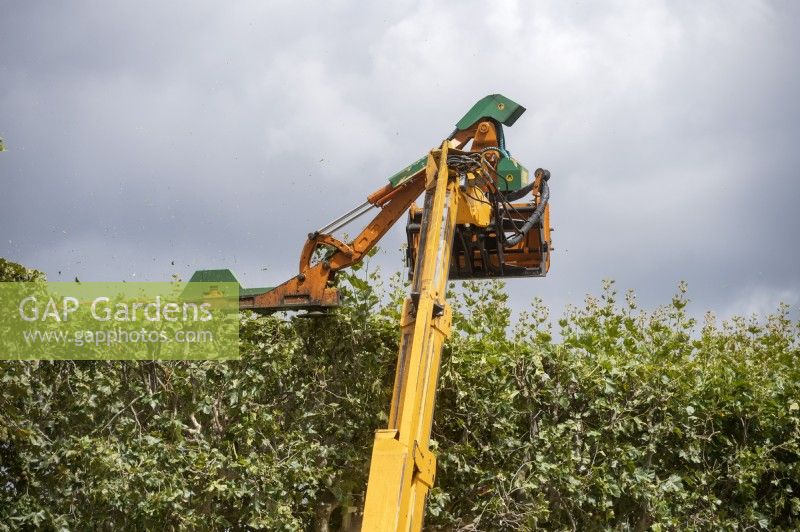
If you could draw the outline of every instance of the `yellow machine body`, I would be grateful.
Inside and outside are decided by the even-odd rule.
[[[497,208],[490,200],[492,189],[491,183],[482,182],[471,172],[458,171],[459,161],[477,161],[488,166],[493,162],[475,156],[482,148],[473,146],[471,153],[451,148],[452,142],[445,141],[440,149],[430,152],[425,169],[425,194],[422,207],[410,206],[407,232],[409,237],[408,258],[412,286],[401,313],[401,341],[387,429],[377,431],[373,447],[362,531],[420,531],[423,523],[425,498],[435,479],[435,457],[429,449],[435,396],[443,342],[450,336],[452,312],[445,298],[448,279],[456,278],[483,278],[505,276],[544,276],[549,268],[549,212],[547,202],[549,190],[543,180],[549,179],[549,172],[538,170],[529,203],[509,204],[507,209]],[[530,228],[519,235],[519,229],[527,220]],[[517,229],[518,236],[507,237],[506,233]],[[494,125],[488,124],[485,131],[494,130]]]
[[[466,224],[481,227],[488,227],[491,221],[492,209],[485,191],[480,187],[473,184],[467,184],[463,189],[459,190],[459,208],[456,217],[456,223],[460,225]],[[468,178],[468,182],[473,179],[475,178]]]

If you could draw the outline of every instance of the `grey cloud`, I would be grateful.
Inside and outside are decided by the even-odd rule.
[[[789,2],[650,2],[577,3],[508,1],[490,4],[479,2],[394,2],[391,7],[353,2],[252,2],[224,8],[219,3],[134,3],[79,2],[61,6],[22,4],[6,9],[0,23],[0,132],[9,150],[1,154],[0,255],[43,269],[55,280],[59,270],[84,279],[165,279],[176,270],[185,276],[200,267],[232,267],[247,285],[275,284],[293,272],[304,234],[360,201],[399,168],[437,144],[466,109],[484,94],[503,92],[529,109],[507,134],[511,151],[529,166],[551,168],[556,252],[549,278],[509,283],[517,308],[539,294],[557,311],[599,289],[600,278],[617,278],[620,288],[635,287],[646,306],[667,301],[679,279],[687,279],[697,313],[711,308],[724,315],[767,309],[781,298],[796,304],[800,298],[800,253],[796,247],[800,119],[800,43],[794,27],[799,8]],[[391,232],[377,261],[388,271],[400,268],[401,228]]]

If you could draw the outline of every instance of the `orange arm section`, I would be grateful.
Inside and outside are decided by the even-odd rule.
[[[345,243],[329,234],[311,233],[301,252],[299,268],[299,274],[268,292],[256,296],[250,301],[242,301],[241,307],[259,311],[314,309],[339,306],[339,293],[332,283],[335,272],[352,265],[361,260],[402,216],[424,189],[426,171],[422,170],[397,188],[384,187],[369,196],[367,201],[382,209],[351,242]],[[333,253],[315,263],[312,263],[316,252],[321,246],[332,249]]]

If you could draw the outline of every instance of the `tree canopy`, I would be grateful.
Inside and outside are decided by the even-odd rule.
[[[688,315],[685,286],[664,306],[653,311],[639,309],[631,292],[620,299],[612,282],[605,283],[599,297],[590,297],[552,324],[545,306],[538,300],[514,323],[502,282],[468,282],[453,290],[454,334],[445,346],[433,431],[439,473],[428,502],[426,528],[436,530],[616,529],[620,530],[797,529],[800,519],[800,330],[784,306],[763,319],[736,318],[719,324],[711,315],[699,324]],[[0,362],[0,529],[202,529],[337,530],[358,526],[374,430],[386,425],[398,343],[399,307],[405,288],[397,276],[386,289],[376,273],[365,269],[340,276],[345,304],[323,319],[244,315],[241,328],[240,362],[126,362],[116,361]],[[2,260],[0,281],[41,280],[39,273]]]

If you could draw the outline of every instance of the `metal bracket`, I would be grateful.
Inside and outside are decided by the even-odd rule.
[[[436,456],[429,450],[423,450],[415,441],[413,455],[417,479],[429,488],[432,488],[435,480],[436,462]]]
[[[503,125],[510,126],[524,113],[525,108],[512,100],[500,94],[495,94],[484,97],[475,104],[456,125],[457,131],[462,131],[467,129],[483,119],[490,118]]]

